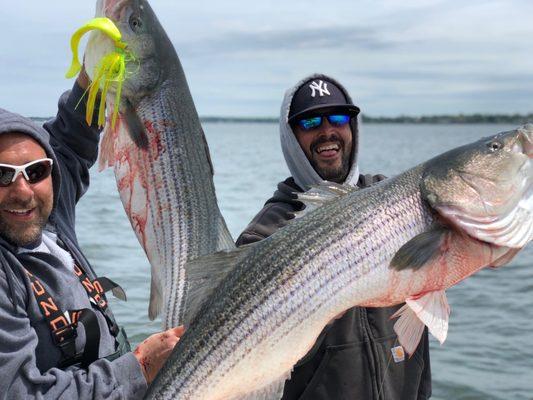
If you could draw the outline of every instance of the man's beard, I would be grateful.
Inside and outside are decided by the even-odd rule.
[[[12,202],[5,204],[0,204],[0,209],[4,210],[9,209],[17,209],[34,208],[33,212],[37,213],[37,218],[27,222],[23,221],[15,223],[11,222],[8,222],[0,217],[0,236],[2,237],[12,244],[19,247],[23,247],[36,242],[40,240],[43,230],[47,223],[51,211],[51,207],[41,203],[36,205],[35,202],[29,201],[31,202]]]
[[[326,139],[324,138],[319,139],[310,146],[312,156],[310,162],[315,171],[319,174],[322,179],[342,184],[345,180],[350,170],[351,150],[346,151],[344,141],[336,135],[334,135]],[[330,167],[328,166],[320,167],[314,159],[315,151],[316,147],[327,142],[337,142],[339,146],[339,151],[342,151],[341,165],[338,167]]]

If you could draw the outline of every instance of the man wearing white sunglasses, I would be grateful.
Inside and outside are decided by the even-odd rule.
[[[283,400],[310,399],[420,400],[429,398],[431,394],[431,378],[427,332],[413,356],[409,360],[399,345],[393,327],[395,321],[390,318],[398,307],[386,308],[365,308],[357,307],[349,310],[341,317],[328,325],[320,335],[315,345],[303,359],[298,362],[291,374],[291,379],[285,383]],[[280,133],[282,149],[287,165],[292,176],[279,183],[277,190],[236,241],[238,245],[249,244],[266,238],[285,225],[294,217],[293,213],[303,209],[303,204],[297,200],[295,194],[308,190],[325,180],[364,188],[386,177],[382,175],[360,175],[357,162],[358,148],[358,120],[359,108],[354,105],[346,89],[331,77],[321,74],[315,74],[301,80],[297,85],[286,92],[281,108],[280,123]]]
[[[0,108],[0,397],[12,399],[41,398],[48,399],[141,398],[183,332],[181,328],[172,329],[148,338],[132,353],[123,329],[117,324],[108,306],[105,292],[111,290],[119,297],[124,297],[122,289],[109,279],[97,276],[79,248],[74,228],[76,204],[89,186],[89,168],[96,162],[99,132],[95,125],[89,127],[85,121],[85,101],[80,101],[88,84],[88,79],[83,71],[72,90],[61,97],[57,116],[42,127],[19,115]]]
[[[26,246],[38,241],[52,209],[52,183],[50,178],[53,162],[51,158],[33,158],[46,156],[44,150],[36,141],[32,140],[21,134],[13,133],[0,138],[0,152],[3,160],[13,159],[15,162],[23,157],[34,160],[22,165],[0,164],[0,224],[0,235],[4,237],[11,242]],[[17,179],[21,174],[25,179]]]

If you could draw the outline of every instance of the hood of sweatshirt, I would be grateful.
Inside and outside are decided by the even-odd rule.
[[[312,186],[316,186],[324,181],[312,166],[298,142],[288,121],[290,108],[293,97],[299,88],[311,81],[317,79],[327,80],[335,84],[344,94],[347,100],[353,102],[346,89],[336,80],[324,74],[313,74],[303,79],[295,86],[286,91],[282,104],[280,114],[280,137],[282,150],[289,170],[297,185],[304,190],[309,190]],[[349,185],[356,186],[359,176],[359,170],[357,162],[358,148],[358,117],[353,117],[350,123],[352,134],[352,153],[350,170],[344,183]]]
[[[34,139],[42,146],[45,151],[47,156],[53,160],[52,174],[52,178],[54,198],[54,210],[57,202],[61,182],[59,166],[56,156],[50,144],[50,135],[44,128],[36,124],[31,120],[18,114],[10,112],[4,109],[0,108],[0,135],[11,133],[19,133],[24,134]]]

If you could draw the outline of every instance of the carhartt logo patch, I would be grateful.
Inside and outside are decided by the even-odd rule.
[[[309,86],[312,91],[311,96],[314,97],[316,96],[316,92],[318,92],[320,97],[324,96],[325,95],[330,95],[330,93],[327,87],[327,83],[326,83],[321,80],[317,81],[319,82],[313,81]]]
[[[392,348],[391,349],[391,350],[394,360],[396,363],[403,362],[405,359],[405,352],[402,346],[397,346]]]

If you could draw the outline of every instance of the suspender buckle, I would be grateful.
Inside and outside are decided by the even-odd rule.
[[[52,338],[54,343],[60,349],[62,356],[62,360],[60,363],[60,367],[63,365],[69,365],[73,363],[76,356],[76,347],[75,340],[78,335],[77,331],[77,327],[75,323],[72,323],[52,331]]]
[[[55,344],[62,348],[68,345],[69,343],[74,341],[78,337],[77,330],[77,323],[72,323],[57,329],[52,332],[52,337]]]

